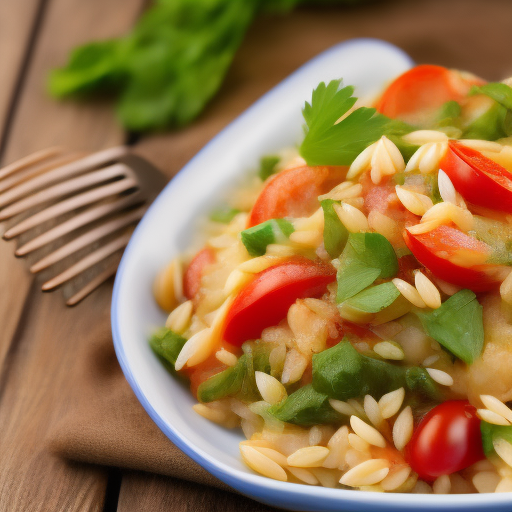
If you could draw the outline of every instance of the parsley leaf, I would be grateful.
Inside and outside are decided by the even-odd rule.
[[[309,165],[350,165],[357,156],[368,146],[379,139],[383,135],[396,139],[400,136],[411,131],[412,127],[400,121],[392,120],[381,114],[376,113],[374,108],[361,107],[352,112],[343,120],[336,122],[353,107],[357,99],[353,96],[354,88],[350,86],[342,87],[342,80],[334,80],[326,84],[322,81],[313,92],[311,103],[306,102],[303,112],[303,116],[305,120],[305,137],[300,148],[300,153]],[[403,143],[405,153],[409,154],[412,149]]]
[[[417,313],[427,333],[451,353],[468,364],[472,363],[482,353],[484,338],[482,308],[473,292],[465,289],[453,295],[437,309],[427,313]]]
[[[323,234],[324,246],[331,258],[337,258],[343,250],[347,241],[349,235],[348,231],[340,220],[333,207],[334,204],[339,202],[329,199],[321,200],[321,205],[324,215],[324,227]]]

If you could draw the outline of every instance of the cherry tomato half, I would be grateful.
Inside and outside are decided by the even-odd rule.
[[[450,141],[448,151],[440,163],[440,168],[444,170],[452,182],[455,188],[468,202],[481,207],[512,213],[512,175],[502,166],[473,149],[454,141]]]
[[[194,298],[199,291],[201,286],[201,279],[205,267],[215,262],[215,255],[212,249],[205,247],[197,253],[189,264],[184,274],[183,281],[183,292],[186,298],[190,300]]]
[[[467,401],[447,401],[435,407],[422,419],[406,449],[406,457],[412,469],[424,480],[431,481],[442,475],[448,475],[466,468],[484,458],[480,426],[480,420],[476,415],[476,409]]]
[[[437,110],[445,103],[449,101],[461,102],[469,92],[471,85],[484,83],[480,78],[462,75],[460,72],[433,65],[420,65],[409,70],[393,81],[384,92],[376,105],[377,110],[388,117],[395,118],[414,124],[424,124],[425,120],[431,121]]]
[[[273,218],[302,217],[310,215],[319,207],[318,196],[327,192],[345,179],[348,168],[344,167],[321,166],[315,167],[302,166],[282,171],[269,179],[256,201],[249,216],[247,227],[251,227]]]
[[[327,285],[335,280],[335,271],[333,267],[321,264],[302,257],[294,257],[280,264],[268,268],[256,275],[255,279],[243,288],[235,299],[228,312],[226,318],[223,339],[232,345],[239,346],[246,340],[259,338],[264,328],[275,325],[285,318],[289,308],[298,298],[315,297],[321,296],[325,291]]]
[[[483,262],[491,255],[491,247],[455,228],[448,226],[440,226],[429,232],[413,235],[406,229],[403,235],[405,243],[416,259],[437,277],[447,282],[478,292],[487,291],[494,288],[504,279],[501,265],[483,264],[477,264],[469,266],[464,266],[458,262],[465,260]]]

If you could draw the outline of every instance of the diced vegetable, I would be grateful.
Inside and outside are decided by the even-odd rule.
[[[387,278],[394,277],[398,271],[398,260],[391,244],[385,237],[377,233],[352,233],[348,236],[348,240],[340,259],[340,267],[337,274],[338,287],[337,296],[337,302],[341,303],[360,292],[370,285],[378,278]]]
[[[333,204],[338,203],[330,199],[326,199],[320,202],[324,213],[324,229],[323,233],[324,247],[332,259],[337,258],[343,251],[349,235],[348,231],[343,224],[334,210]]]
[[[404,240],[407,246],[419,262],[432,272],[438,278],[461,287],[468,288],[476,292],[487,291],[497,287],[504,278],[500,265],[486,264],[492,254],[492,248],[483,242],[451,226],[442,225],[426,233],[420,234],[412,234],[406,229],[403,234]]]
[[[451,100],[443,104],[439,110],[437,120],[437,126],[442,127],[451,126],[456,127],[460,124],[461,106],[457,101]]]
[[[209,217],[212,221],[225,224],[229,224],[238,213],[240,213],[240,210],[225,205],[219,207],[212,211]]]
[[[260,224],[244,230],[240,233],[241,239],[247,250],[251,256],[260,256],[265,254],[267,245],[284,241],[295,231],[292,223],[284,219],[271,219]]]
[[[512,443],[512,426],[498,425],[492,424],[482,421],[480,426],[482,435],[482,439],[483,449],[486,456],[489,456],[495,453],[493,442],[498,439],[502,439],[507,442]]]
[[[319,424],[340,423],[344,417],[332,408],[329,403],[329,398],[326,394],[318,393],[311,384],[300,388],[278,404],[271,407],[269,411],[274,417],[282,421],[304,426],[311,426]]]
[[[215,262],[215,255],[212,249],[205,247],[197,253],[188,266],[184,274],[183,281],[183,292],[186,298],[190,300],[194,298],[200,290],[202,277],[204,269],[209,265]]]
[[[225,341],[239,347],[244,341],[259,338],[263,329],[270,326],[277,325],[286,315],[290,306],[299,298],[320,296],[325,292],[327,285],[335,279],[335,272],[332,267],[301,257],[294,257],[282,263],[266,269],[256,275],[255,279],[243,288],[233,302],[227,314],[223,336]]]
[[[204,403],[218,400],[227,396],[233,396],[240,392],[242,385],[247,374],[247,358],[244,354],[238,361],[236,365],[214,375],[199,385],[197,391],[197,397],[199,401]]]
[[[253,206],[248,221],[247,227],[251,227],[271,219],[289,217],[293,218],[310,216],[319,207],[318,196],[327,192],[344,180],[347,171],[346,167],[329,167],[325,166],[315,167],[302,166],[284,170],[267,180],[264,187]]]
[[[276,173],[276,166],[280,161],[280,157],[276,156],[267,156],[260,159],[260,167],[258,175],[263,182],[272,175]]]
[[[170,371],[174,372],[174,367],[177,358],[180,352],[187,340],[183,337],[169,329],[165,328],[162,328],[151,336],[149,342],[152,349],[165,364],[165,365]]]
[[[484,458],[480,428],[480,420],[476,415],[476,409],[466,401],[447,401],[435,407],[421,421],[407,447],[407,459],[412,469],[423,479],[430,482],[442,475],[448,475],[466,468]]]
[[[437,309],[427,313],[418,313],[424,327],[428,334],[454,355],[468,364],[472,363],[482,353],[484,338],[482,308],[473,292],[469,290],[461,290],[452,296]]]
[[[424,397],[436,401],[441,400],[442,396],[437,385],[424,368],[418,367],[411,367],[406,370],[405,376],[406,380],[406,384],[410,391],[415,392]]]
[[[397,137],[409,132],[413,129],[404,123],[395,121],[376,113],[376,109],[363,107],[359,108],[340,121],[338,120],[351,109],[355,103],[357,98],[353,97],[354,88],[350,86],[342,87],[342,80],[333,80],[326,85],[323,81],[313,92],[311,104],[306,102],[303,112],[303,116],[306,122],[306,134],[299,151],[309,165],[350,165],[365,148],[385,135],[389,137]]]
[[[450,141],[448,150],[440,165],[449,177],[455,188],[466,200],[475,205],[490,209],[512,213],[512,175],[504,168],[497,163],[475,150],[455,141]]]

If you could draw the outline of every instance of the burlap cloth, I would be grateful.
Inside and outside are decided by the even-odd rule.
[[[375,37],[387,40],[403,48],[418,62],[430,62],[472,71],[488,79],[498,79],[512,73],[510,50],[512,46],[512,0],[382,0],[355,7],[302,8],[285,17],[259,19],[251,29],[239,53],[219,96],[198,121],[182,132],[157,136],[142,142],[140,152],[152,160],[171,176],[226,124],[281,79],[319,52],[341,41],[355,37]],[[105,321],[100,329],[95,329],[88,356],[71,362],[69,368],[70,382],[75,394],[74,406],[53,425],[47,438],[49,449],[65,458],[95,464],[140,470],[178,478],[211,486],[226,487],[178,450],[159,430],[142,408],[123,376],[114,354],[109,324]],[[203,487],[200,492],[205,492],[204,508],[219,510],[219,504],[207,500],[218,500],[218,494],[208,494],[209,490]],[[150,496],[144,503],[148,511],[167,507],[164,502]],[[184,496],[198,491],[198,486],[184,484]],[[255,510],[262,507],[244,499],[243,507]],[[155,476],[152,481],[165,486],[165,480]],[[242,499],[233,494],[227,500]]]

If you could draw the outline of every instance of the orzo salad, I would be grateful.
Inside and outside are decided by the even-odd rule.
[[[305,137],[300,145],[262,158],[260,172],[209,217],[200,251],[175,257],[155,278],[154,294],[159,305],[170,313],[165,326],[151,337],[150,346],[171,372],[188,380],[198,403],[192,407],[198,414],[227,428],[240,428],[247,439],[239,443],[242,460],[254,471],[272,479],[320,486],[388,492],[441,493],[512,492],[512,302],[512,90],[507,81],[491,84],[470,74],[424,64],[401,75],[365,106],[341,80],[319,84],[304,107]]]

